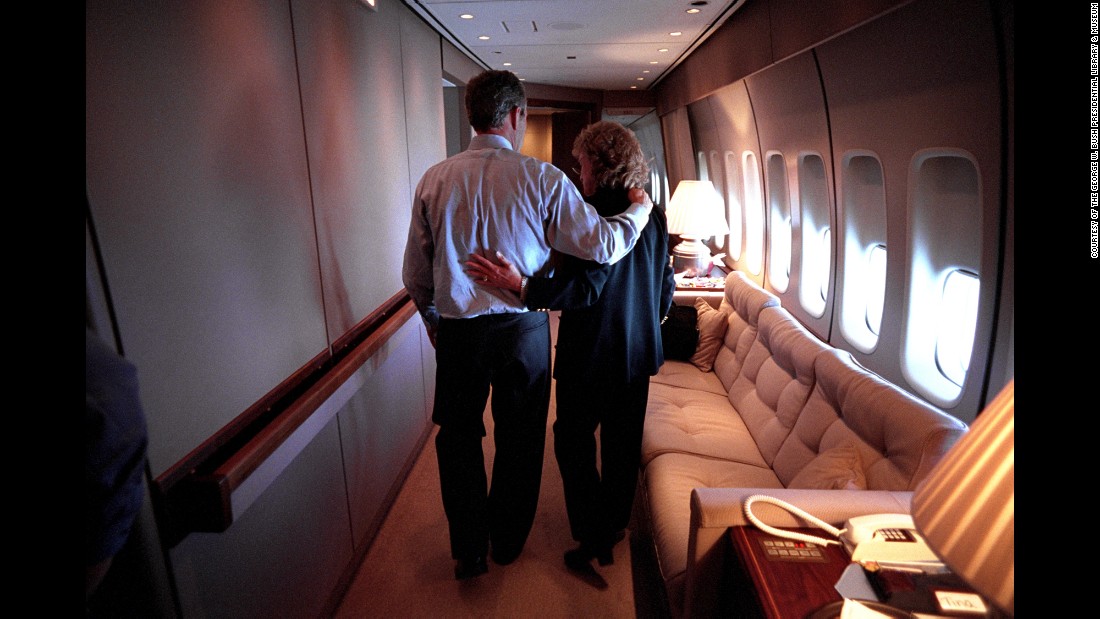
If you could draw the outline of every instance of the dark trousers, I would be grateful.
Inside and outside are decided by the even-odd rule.
[[[557,412],[554,427],[554,451],[562,479],[568,518],[573,539],[585,544],[599,545],[612,542],[614,534],[625,529],[630,519],[639,472],[641,444],[650,378],[646,377],[629,383],[569,382],[558,381],[556,387]],[[598,425],[600,432],[600,467],[597,469],[595,432]]]
[[[487,315],[468,319],[442,319],[436,341],[437,376],[433,420],[439,427],[436,444],[443,504],[448,519],[452,557],[456,559],[486,554],[491,541],[496,556],[520,553],[534,521],[540,489],[550,391],[550,334],[548,314],[544,312]],[[482,439],[486,435],[483,414],[491,390],[495,448],[491,485],[487,484]]]

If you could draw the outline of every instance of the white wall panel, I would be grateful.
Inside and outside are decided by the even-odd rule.
[[[405,96],[406,138],[408,143],[410,199],[400,214],[404,217],[394,221],[392,230],[407,230],[409,217],[411,213],[411,195],[424,172],[431,166],[446,158],[445,124],[440,43],[440,36],[415,15],[405,11],[401,23],[401,42],[403,69],[403,83]],[[401,251],[402,257],[406,235],[401,234]]]
[[[291,21],[286,5],[255,0],[230,3],[210,0],[190,2],[121,2],[88,4],[86,34],[87,192],[126,357],[137,366],[149,431],[149,461],[154,475],[159,475],[324,349],[326,345]]]
[[[335,340],[401,289],[400,271],[405,234],[398,232],[411,204],[409,161],[402,65],[401,24],[405,8],[385,2],[375,12],[356,2],[294,1],[293,6],[301,76],[301,87],[327,320],[330,340]]]
[[[668,185],[668,174],[665,163],[665,155],[659,118],[654,110],[633,122],[629,126],[639,141],[643,152],[650,167],[650,185],[646,188],[656,206],[666,210],[672,189]]]
[[[666,156],[666,162],[670,192],[674,192],[680,180],[698,180],[694,156],[690,123],[687,107],[674,110],[660,117]]]
[[[712,108],[716,130],[719,136],[720,146],[727,155],[726,164],[727,193],[733,193],[733,199],[740,201],[740,222],[729,221],[732,230],[737,230],[741,236],[738,240],[741,251],[736,255],[727,256],[727,261],[737,270],[741,270],[758,284],[763,285],[762,255],[763,239],[763,228],[758,235],[753,232],[759,228],[753,224],[762,220],[762,203],[750,184],[746,182],[746,173],[756,178],[758,187],[764,184],[760,175],[760,166],[747,170],[745,166],[745,153],[752,153],[752,158],[757,162],[762,161],[753,110],[744,79],[721,89],[707,98]]]
[[[338,424],[334,418],[274,484],[224,533],[192,533],[170,552],[184,618],[266,619],[273,617],[319,617],[353,553],[347,503],[342,471]]]
[[[414,315],[350,380],[359,385],[356,393],[340,413],[341,440],[354,538],[357,550],[367,543],[385,515],[385,500],[395,491],[394,482],[404,470],[424,433],[431,412],[425,406],[427,391],[434,389],[434,383],[411,383],[408,369],[420,365],[422,321],[418,313]],[[394,385],[404,384],[406,388],[394,390]],[[419,372],[412,377],[421,378]]]
[[[805,181],[800,164],[806,156],[821,156],[824,165],[823,182],[831,187],[833,178],[828,119],[818,71],[812,54],[805,53],[782,62],[762,72],[746,78],[747,89],[756,118],[761,150],[764,154],[766,167],[772,161],[770,153],[780,153],[785,166],[786,193],[789,203],[793,242],[791,246],[790,281],[780,293],[773,288],[769,278],[764,284],[778,294],[784,307],[818,337],[828,340],[832,313],[832,296],[828,299],[823,314],[818,316],[804,309],[799,299],[800,277],[802,272],[801,215],[802,205],[800,201]],[[766,195],[782,195],[781,188],[770,186],[771,179],[781,176],[764,174]],[[831,195],[817,196],[830,199],[828,211],[833,214]],[[773,224],[769,218],[769,236]],[[835,227],[831,215],[829,225]],[[770,264],[765,272],[773,271]]]
[[[849,348],[861,363],[895,383],[916,393],[900,370],[904,307],[912,256],[908,255],[909,210],[914,188],[910,186],[914,158],[925,149],[956,149],[973,157],[978,169],[982,205],[972,219],[981,221],[981,234],[965,242],[973,253],[981,256],[981,307],[971,365],[979,379],[965,385],[958,404],[947,410],[965,421],[973,418],[981,408],[984,368],[989,359],[996,286],[1000,278],[996,259],[1004,253],[1000,245],[1002,156],[999,137],[1003,132],[996,39],[988,3],[977,0],[954,2],[922,0],[910,4],[859,29],[820,46],[816,51],[829,106],[836,165],[845,152],[862,149],[875,154],[882,163],[887,213],[887,285],[881,332],[876,349],[867,355],[845,344],[837,329],[832,345]],[[927,239],[927,251],[936,251],[936,239]]]
[[[353,1],[269,3],[243,2],[98,2],[87,6],[87,191],[90,215],[86,272],[90,318],[107,327],[108,301],[113,301],[125,355],[137,365],[149,428],[150,461],[155,478],[238,419],[239,415],[326,350],[327,346],[401,291],[400,270],[413,186],[424,168],[444,156],[440,39],[399,3],[383,3],[377,12]],[[322,616],[355,553],[339,425],[334,419],[264,481],[271,484],[249,495],[250,505],[221,533],[191,533],[167,550],[184,617]],[[428,425],[435,360],[416,316],[364,366],[366,395],[353,396],[365,430],[348,466],[372,477],[361,514],[377,513]],[[91,250],[96,239],[103,252],[102,274]]]

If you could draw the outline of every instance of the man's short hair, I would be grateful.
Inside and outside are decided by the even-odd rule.
[[[469,81],[466,87],[465,104],[470,124],[476,131],[481,132],[502,126],[512,109],[518,107],[522,110],[526,110],[526,98],[523,84],[513,72],[505,70],[490,70],[481,73]]]

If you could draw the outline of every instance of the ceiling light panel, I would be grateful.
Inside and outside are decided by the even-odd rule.
[[[694,3],[682,0],[421,0],[408,5],[416,10],[427,13],[449,33],[448,37],[459,42],[461,48],[489,67],[501,68],[504,61],[513,63],[512,69],[530,82],[598,89],[628,89],[639,84],[636,80],[642,67],[654,69],[653,77],[644,83],[644,88],[675,62],[705,34],[718,16],[728,17],[728,8],[746,0],[714,0],[693,15],[686,12]],[[655,54],[657,48],[668,48],[668,53]],[[474,15],[474,19],[461,19],[462,14]],[[491,35],[488,41],[477,39],[481,35]],[[670,36],[670,32],[682,32],[682,36]],[[656,59],[661,63],[651,66],[649,62]]]

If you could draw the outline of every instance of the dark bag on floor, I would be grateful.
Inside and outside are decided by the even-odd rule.
[[[697,310],[694,306],[680,305],[672,305],[670,309],[666,320],[662,323],[661,329],[664,355],[665,359],[689,361],[696,351],[699,337],[699,332],[697,326]]]

